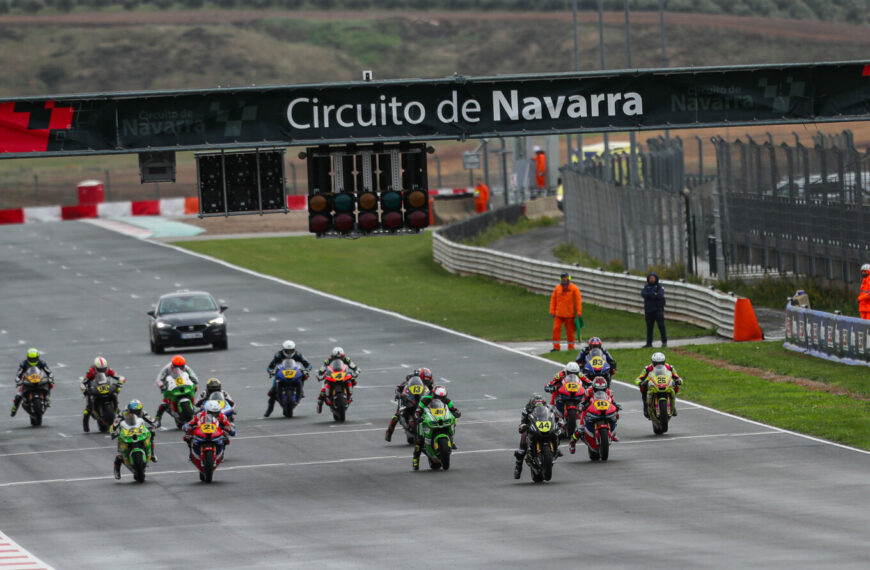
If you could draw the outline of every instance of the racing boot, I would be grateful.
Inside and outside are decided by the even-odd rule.
[[[617,437],[615,433],[611,433],[611,440],[615,442],[619,442],[619,438]]]
[[[322,413],[322,409],[325,397],[325,393],[321,392],[318,397],[317,406],[317,412],[318,414]]]
[[[421,453],[421,449],[419,445],[416,445],[414,451],[412,461],[412,467],[414,471],[419,471],[419,458]]]
[[[518,448],[514,453],[516,459],[516,463],[514,473],[514,479],[520,479],[522,471],[523,463],[525,455],[525,451]]]
[[[82,419],[84,432],[89,432],[89,413],[87,409],[85,409],[83,413],[83,417]]]
[[[273,411],[275,403],[275,399],[274,398],[270,396],[270,397],[267,404],[267,408],[264,414],[264,417],[269,417]]]
[[[155,415],[155,421],[159,423],[161,422],[162,417],[165,412],[167,408],[165,403],[161,403],[158,407],[157,411]]]
[[[15,416],[19,407],[22,397],[17,395],[13,399],[13,405],[11,409],[11,417]]]
[[[390,442],[393,433],[396,425],[399,419],[397,415],[394,415],[391,419],[387,429],[386,428],[385,441]]]
[[[119,481],[121,477],[120,467],[121,468],[122,459],[120,455],[117,455],[114,461],[114,478]]]
[[[641,395],[642,399],[642,410],[643,414],[646,419],[650,419],[649,416],[648,406],[646,401],[645,392],[642,391]]]
[[[569,451],[572,455],[576,453],[576,440],[572,438],[572,439],[569,445]]]

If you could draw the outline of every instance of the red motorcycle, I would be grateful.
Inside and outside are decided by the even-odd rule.
[[[346,417],[346,411],[352,400],[352,393],[351,389],[354,378],[353,373],[345,362],[339,359],[335,359],[330,362],[323,375],[323,379],[325,386],[325,403],[332,411],[335,421],[340,422],[344,422]]]
[[[587,447],[590,459],[594,461],[601,460],[606,462],[609,457],[609,447],[612,440],[612,433],[615,428],[618,417],[618,409],[611,397],[605,390],[595,390],[585,408],[583,440]]]
[[[221,464],[228,438],[218,422],[208,421],[202,423],[193,431],[190,452],[191,460],[200,472],[200,480],[211,484],[214,470]]]
[[[565,419],[566,427],[565,435],[569,437],[575,432],[580,415],[580,406],[584,397],[585,390],[582,378],[575,374],[568,374],[561,382],[556,390],[555,406]]]

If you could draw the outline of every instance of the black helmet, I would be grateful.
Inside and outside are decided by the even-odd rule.
[[[206,392],[209,394],[214,392],[218,392],[222,390],[222,386],[221,381],[217,378],[209,378],[206,383]]]

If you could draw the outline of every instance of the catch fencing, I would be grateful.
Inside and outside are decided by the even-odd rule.
[[[814,137],[814,145],[810,148],[799,143],[774,145],[771,139],[760,144],[751,138],[729,142],[720,138],[714,139],[719,173],[718,188],[723,219],[722,228],[723,255],[728,276],[753,275],[770,273],[800,275],[851,284],[859,280],[858,269],[870,257],[870,149],[862,153],[855,147],[850,131],[838,135]]]

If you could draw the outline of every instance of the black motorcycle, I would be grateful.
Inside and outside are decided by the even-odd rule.
[[[106,433],[114,421],[118,408],[118,397],[125,379],[117,379],[99,371],[94,377],[89,386],[86,393],[87,400],[85,413],[83,417],[83,428],[85,432],[90,432],[89,420],[92,416],[96,420],[98,428],[101,433]]]
[[[556,452],[561,428],[553,410],[544,406],[536,406],[532,413],[527,432],[527,452],[525,456],[525,461],[530,469],[533,481],[537,483],[551,480],[553,464],[556,458]]]
[[[31,366],[26,370],[21,378],[17,382],[22,388],[22,406],[29,415],[32,426],[38,426],[42,425],[42,418],[49,404],[49,400],[51,379],[47,376],[43,370],[35,366]]]

